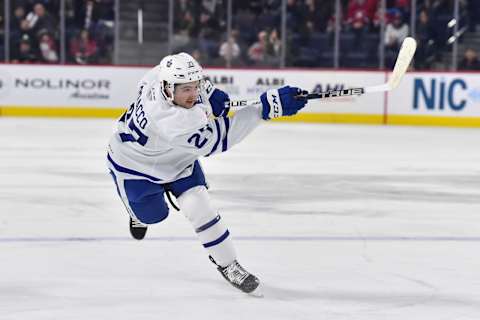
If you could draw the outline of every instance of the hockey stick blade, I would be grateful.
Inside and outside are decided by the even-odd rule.
[[[389,91],[394,89],[398,86],[406,72],[412,60],[416,50],[417,45],[415,39],[407,36],[403,42],[399,53],[393,70],[387,83],[380,85],[368,87],[365,88],[365,93],[376,92],[380,92]]]
[[[417,45],[415,40],[411,37],[407,37],[402,43],[394,68],[387,83],[379,85],[346,89],[325,91],[327,92],[310,93],[306,95],[297,96],[298,99],[304,99],[308,100],[313,99],[325,99],[350,96],[360,96],[366,93],[377,92],[383,92],[395,89],[400,83],[408,68],[415,53]],[[225,104],[228,106],[234,108],[242,108],[248,106],[261,104],[260,100],[233,100]]]
[[[389,88],[390,90],[394,89],[398,86],[400,82],[407,70],[412,60],[416,50],[417,45],[416,40],[408,36],[403,42],[396,62],[392,73],[390,78],[388,82]]]

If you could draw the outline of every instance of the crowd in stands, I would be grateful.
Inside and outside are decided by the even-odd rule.
[[[12,13],[10,21],[10,61],[16,63],[59,63],[61,54],[60,49],[60,0],[12,0]],[[81,64],[112,63],[114,13],[113,8],[114,0],[65,0],[65,9],[66,32],[65,41],[65,51],[66,63]]]
[[[334,45],[337,30],[339,34],[339,67],[377,68],[382,52],[385,58],[385,67],[389,68],[393,66],[399,48],[404,38],[412,34],[411,25],[412,15],[415,22],[415,37],[419,43],[413,66],[417,69],[446,68],[452,45],[453,27],[448,23],[452,21],[454,0],[417,0],[416,8],[412,13],[411,0],[387,0],[384,12],[380,0],[341,0],[338,15],[335,0],[287,0],[286,24],[287,28],[285,57],[286,66],[305,67],[334,67]],[[232,1],[232,32],[227,35],[227,0],[174,0],[173,39],[173,51],[188,51],[203,64],[210,66],[225,66],[228,62],[232,66],[278,66],[282,58],[282,0],[256,0]],[[59,26],[60,0],[11,0],[10,31],[10,61],[22,63],[59,63],[61,58]],[[66,27],[65,44],[66,63],[78,64],[108,64],[113,62],[114,0],[65,0]],[[480,7],[476,0],[460,0],[459,43],[463,34],[477,31],[477,26],[480,22]],[[457,67],[462,70],[479,70],[478,53],[479,48],[463,46],[465,54]],[[381,34],[382,20],[386,27]],[[384,48],[379,47],[383,40]]]
[[[448,26],[453,16],[454,0],[417,0],[416,12],[411,12],[411,0],[386,0],[386,11],[382,11],[381,0],[341,0],[340,17],[336,22],[336,13],[335,0],[287,0],[287,39],[286,66],[325,67],[333,67],[335,30],[338,26],[340,33],[340,67],[378,67],[380,54],[380,31],[383,18],[386,26],[384,33],[385,67],[392,67],[402,40],[411,34],[410,26],[412,13],[415,17],[415,35],[419,44],[415,62],[415,69],[429,69],[442,62],[443,54],[451,50],[450,38],[453,34],[453,28]],[[228,39],[226,32],[226,1],[218,0],[208,0],[196,1],[176,0],[175,17],[176,50],[193,51],[209,65],[225,65],[227,58],[231,61],[233,66],[278,66],[281,54],[281,0],[233,1],[233,31]],[[474,0],[460,0],[460,34],[466,31],[475,31],[480,17],[480,6],[476,5]]]

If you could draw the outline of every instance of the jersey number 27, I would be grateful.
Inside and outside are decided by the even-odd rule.
[[[128,133],[122,133],[121,132],[120,137],[123,143],[128,141],[132,142],[136,142],[143,146],[147,143],[148,139],[148,137],[135,125],[134,121],[134,117],[132,117],[132,115],[134,111],[134,105],[132,102],[132,104],[127,112],[125,112],[123,116],[118,120],[121,122],[128,122],[128,126],[131,131],[131,132],[135,132],[138,136],[138,138],[135,138],[132,134]]]
[[[203,147],[208,141],[208,138],[202,135],[205,131],[207,131],[211,133],[213,133],[213,129],[209,126],[211,125],[208,125],[203,128],[199,129],[199,132],[194,134],[188,138],[188,143],[192,144],[199,149]]]

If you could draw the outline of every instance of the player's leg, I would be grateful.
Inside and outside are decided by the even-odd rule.
[[[181,212],[185,215],[192,225],[197,235],[203,246],[216,263],[222,266],[226,266],[236,259],[236,253],[229,231],[225,225],[224,221],[218,212],[212,205],[207,191],[205,186],[195,186],[182,193],[177,199]]]
[[[204,175],[198,162],[196,162],[191,176],[177,181],[166,186],[177,198],[179,206],[182,212],[189,220],[202,244],[209,254],[212,260],[217,266],[223,277],[233,285],[243,291],[249,293],[257,289],[259,282],[258,278],[248,272],[237,262],[235,249],[229,232],[222,218],[212,204],[207,190]]]
[[[152,224],[157,223],[163,220],[168,216],[169,210],[164,198],[164,190],[163,186],[144,179],[139,179],[117,172],[112,168],[110,168],[110,173],[116,186],[118,193],[130,216],[129,228],[131,234],[135,239],[140,240],[144,238],[146,233],[148,224]]]

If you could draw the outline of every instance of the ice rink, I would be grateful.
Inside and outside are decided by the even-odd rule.
[[[167,221],[149,228],[146,241],[137,241],[130,239],[126,214],[105,169],[106,144],[114,124],[114,120],[0,118],[0,320],[52,320],[247,319],[403,320],[407,319],[480,320],[480,130],[476,129],[418,127],[285,124],[275,123],[264,124],[239,145],[228,152],[203,161],[213,198],[235,241],[240,262],[263,281],[264,298],[255,298],[241,293],[224,281],[211,263],[183,215],[172,210]]]

